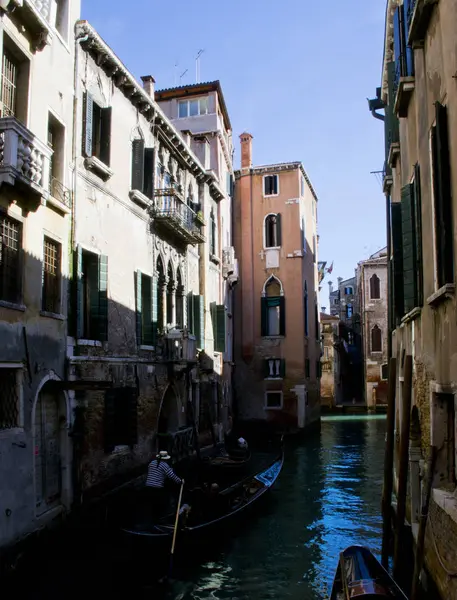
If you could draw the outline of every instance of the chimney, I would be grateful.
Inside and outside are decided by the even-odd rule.
[[[241,168],[250,168],[252,165],[252,142],[253,136],[246,132],[240,135],[241,147]]]
[[[324,306],[322,306],[321,311],[322,309],[322,313],[326,314],[326,307]]]
[[[143,76],[141,77],[143,84],[143,88],[149,96],[153,99],[154,99],[155,86],[155,79],[150,75],[146,75],[148,76]]]
[[[183,130],[179,133],[181,133],[181,136],[187,146],[191,147],[191,131],[189,130]]]
[[[338,277],[338,286],[340,286],[343,280],[343,279],[342,277]]]
[[[330,295],[333,291],[333,283],[332,281],[328,281],[329,291]]]

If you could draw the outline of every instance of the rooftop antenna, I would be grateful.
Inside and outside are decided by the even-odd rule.
[[[196,64],[196,83],[199,83],[200,81],[200,58],[203,53],[205,50],[204,49],[200,49],[198,52],[198,53],[195,60]]]
[[[181,81],[184,76],[188,71],[188,69],[186,69],[180,76],[180,82],[179,82],[181,86]]]

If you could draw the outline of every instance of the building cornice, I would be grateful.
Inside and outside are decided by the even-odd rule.
[[[318,198],[313,186],[301,162],[292,162],[288,163],[281,163],[269,165],[263,165],[252,167],[246,167],[235,171],[235,178],[238,179],[242,176],[249,174],[252,175],[261,175],[271,173],[275,173],[283,171],[291,171],[299,169],[303,175],[315,200],[318,201]]]
[[[146,118],[157,133],[162,132],[162,138],[187,169],[201,182],[208,182],[211,195],[219,199],[221,194],[219,188],[214,182],[212,175],[207,173],[197,157],[187,145],[182,138],[179,131],[174,127],[155,101],[143,88],[113,51],[104,41],[92,26],[85,20],[76,22],[76,39],[80,41],[82,46],[85,51],[94,55],[96,64],[107,74],[130,101],[135,108]]]

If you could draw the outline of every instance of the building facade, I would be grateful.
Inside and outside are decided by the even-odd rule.
[[[234,217],[234,243],[240,266],[240,282],[236,290],[236,321],[235,344],[237,409],[241,420],[265,422],[281,428],[300,429],[319,418],[319,392],[321,344],[320,335],[317,260],[317,197],[301,163],[291,163],[254,167],[252,163],[252,136],[247,133],[241,135],[241,170],[236,173]]]
[[[396,429],[400,432],[401,414],[409,415],[411,422],[409,437],[409,486],[407,516],[413,535],[417,537],[422,491],[425,478],[430,472],[428,461],[432,446],[437,448],[437,460],[433,473],[433,488],[425,541],[425,564],[444,598],[457,597],[457,579],[448,575],[457,569],[455,550],[457,543],[456,453],[457,307],[455,292],[457,249],[457,171],[455,167],[457,152],[457,112],[455,24],[457,20],[457,4],[451,0],[441,0],[432,3],[421,0],[400,2],[389,0],[387,8],[385,48],[381,87],[369,105],[375,116],[384,120],[386,148],[384,187],[388,217],[389,315],[391,355],[397,359],[396,404]],[[411,359],[413,366],[412,399],[404,386],[404,367]],[[396,484],[398,480],[399,447],[397,442]],[[385,108],[384,115],[375,111]]]
[[[0,548],[41,527],[71,505],[71,468],[72,454],[69,433],[72,421],[71,402],[68,394],[61,384],[65,377],[66,324],[72,204],[73,200],[72,158],[74,34],[73,25],[79,15],[80,1],[66,0],[58,3],[13,0],[0,3],[0,48],[2,70],[0,131],[2,159],[0,169],[0,478]]]
[[[383,249],[372,255],[369,259],[359,262],[357,269],[357,285],[358,299],[357,303],[360,312],[364,371],[365,393],[365,399],[366,405],[370,411],[376,411],[376,408],[387,403],[387,378],[388,372],[387,357],[388,343],[387,345],[388,331],[387,317],[388,313],[387,302],[388,293],[387,284],[387,250]]]
[[[322,311],[320,317],[323,349],[321,359],[321,383],[320,398],[322,408],[333,409],[340,401],[338,394],[339,384],[338,386],[339,375],[338,354],[335,350],[335,342],[337,341],[339,329],[339,318],[328,314]]]

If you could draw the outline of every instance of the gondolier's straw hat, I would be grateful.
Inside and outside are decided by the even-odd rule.
[[[157,458],[161,460],[168,460],[171,458],[167,451],[161,451],[156,455],[156,459]]]

